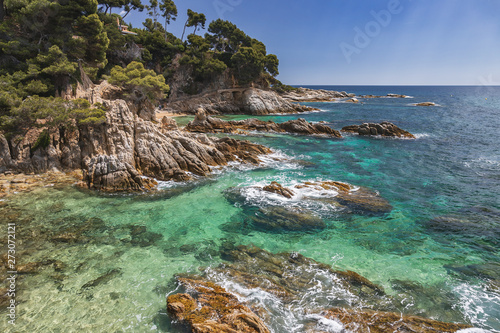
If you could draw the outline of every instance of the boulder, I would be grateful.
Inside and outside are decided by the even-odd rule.
[[[161,129],[165,131],[178,130],[178,127],[176,121],[172,118],[165,116],[161,119]]]
[[[437,105],[433,102],[420,102],[422,103],[417,103],[416,106],[435,106]]]
[[[167,312],[175,319],[189,326],[192,332],[201,333],[233,333],[237,332],[246,333],[270,333],[270,331],[262,320],[247,306],[239,301],[238,297],[216,284],[206,280],[198,279],[178,278],[179,284],[187,289],[187,293],[183,293],[171,295],[167,298]]]
[[[374,135],[378,135],[386,137],[392,137],[409,138],[414,139],[415,137],[414,135],[398,127],[392,123],[388,122],[383,122],[378,124],[376,123],[365,123],[361,125],[354,125],[343,127],[340,131],[347,132],[356,133],[360,135],[367,135],[365,136]]]
[[[294,192],[293,191],[282,186],[280,183],[274,181],[270,183],[272,184],[263,187],[263,190],[269,192],[278,194],[284,197],[289,199],[293,197],[294,196]]]
[[[353,97],[351,98],[346,100],[343,102],[350,103],[355,103],[355,104],[359,103],[359,100],[357,98]]]

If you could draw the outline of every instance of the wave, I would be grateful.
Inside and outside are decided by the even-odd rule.
[[[244,286],[222,272],[209,268],[206,271],[209,280],[214,281],[227,290],[236,294],[239,300],[245,303],[264,310],[271,315],[268,319],[271,332],[291,332],[298,333],[307,331],[311,328],[315,331],[319,331],[336,333],[345,332],[344,326],[339,322],[324,317],[319,314],[312,314],[311,311],[323,309],[333,302],[342,302],[350,306],[361,307],[366,306],[363,300],[345,288],[340,278],[329,271],[315,266],[307,266],[294,271],[288,271],[291,280],[297,276],[309,276],[314,283],[308,288],[301,291],[301,298],[291,303],[284,303],[281,299],[267,291],[257,287],[252,288]]]
[[[454,288],[454,292],[459,296],[459,304],[456,305],[472,325],[484,328],[486,330],[475,328],[460,331],[460,333],[499,333],[500,330],[492,328],[495,327],[500,327],[500,294],[491,291],[487,285],[472,285],[467,283],[463,283]]]

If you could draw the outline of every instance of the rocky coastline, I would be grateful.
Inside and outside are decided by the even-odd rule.
[[[211,173],[212,167],[226,165],[230,162],[260,164],[259,156],[271,152],[268,148],[245,141],[226,138],[207,137],[204,133],[241,133],[245,131],[260,131],[306,135],[324,135],[341,139],[341,133],[321,123],[310,123],[301,118],[281,123],[251,119],[239,121],[225,121],[209,116],[215,114],[237,114],[264,115],[274,113],[294,113],[312,110],[297,103],[303,101],[323,101],[338,98],[354,98],[352,94],[323,90],[315,90],[302,88],[280,95],[273,91],[254,88],[221,89],[192,97],[179,98],[169,102],[165,110],[173,114],[180,113],[192,114],[197,112],[196,118],[183,129],[179,129],[173,119],[166,117],[159,124],[155,118],[155,107],[149,103],[123,99],[123,90],[104,81],[98,85],[90,83],[85,86],[78,84],[73,98],[83,98],[95,103],[100,103],[107,108],[105,123],[98,125],[59,129],[52,129],[40,127],[30,128],[25,135],[7,138],[0,132],[0,172],[35,174],[51,171],[64,171],[81,170],[82,174],[80,184],[90,189],[105,191],[146,191],[155,188],[158,180],[186,181],[195,176],[205,176]],[[413,137],[410,133],[404,131],[389,123],[368,124],[370,134],[376,130],[376,134],[384,136]],[[343,128],[343,131],[367,135],[363,124],[356,129],[352,126]],[[36,143],[44,132],[48,132],[49,139],[47,146],[37,147]]]
[[[245,141],[226,138],[212,138],[205,135],[169,129],[154,121],[154,110],[151,105],[144,104],[140,106],[122,99],[106,99],[119,94],[119,88],[110,85],[105,81],[99,85],[83,91],[76,97],[85,97],[92,94],[92,99],[103,104],[107,109],[105,122],[101,125],[84,127],[70,130],[49,130],[50,139],[47,146],[33,149],[36,141],[45,129],[39,128],[31,128],[24,137],[8,139],[0,133],[0,170],[4,172],[9,170],[18,173],[41,173],[49,171],[82,170],[84,182],[88,188],[106,191],[142,191],[152,189],[157,184],[154,179],[182,181],[192,179],[192,175],[203,176],[210,174],[212,166],[225,166],[230,162],[250,163],[257,164],[261,161],[257,156],[271,152],[268,148]]]

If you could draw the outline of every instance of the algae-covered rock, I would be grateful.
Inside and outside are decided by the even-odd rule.
[[[364,309],[365,310],[359,310],[340,308],[334,308],[321,312],[324,317],[341,322],[347,331],[352,332],[360,332],[383,333],[391,332],[412,333],[449,333],[456,332],[462,329],[470,328],[471,326],[464,324],[447,323],[415,316],[406,316],[399,313],[387,312],[382,312]]]
[[[324,229],[326,226],[325,222],[319,217],[309,210],[297,208],[287,208],[278,206],[276,207],[270,207],[260,208],[256,215],[252,217],[252,224],[258,228],[271,231],[306,231],[311,230]]]
[[[270,331],[261,319],[247,306],[238,300],[237,296],[227,291],[218,285],[205,280],[196,280],[183,278],[179,278],[178,282],[188,291],[185,293],[170,295],[167,299],[167,310],[170,315],[181,322],[190,326],[192,332],[203,333],[235,332],[248,333],[270,333]]]

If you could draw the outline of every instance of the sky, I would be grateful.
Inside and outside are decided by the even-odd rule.
[[[276,54],[280,61],[278,78],[285,84],[298,85],[500,85],[500,0],[280,0],[177,0],[176,4],[179,11],[178,19],[167,28],[177,36],[181,35],[188,8],[207,15],[207,23],[218,18],[231,21],[250,36],[265,43],[268,53]],[[143,13],[130,13],[124,20],[140,28],[147,14]],[[191,27],[186,33],[192,33]],[[141,0],[145,4],[149,0]]]

